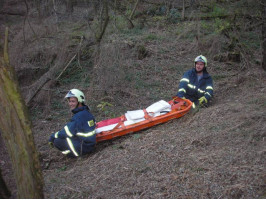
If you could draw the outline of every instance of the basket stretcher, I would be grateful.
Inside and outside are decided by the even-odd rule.
[[[163,113],[157,116],[152,116],[152,113],[148,112],[147,111],[148,107],[147,109],[143,109],[144,117],[143,119],[136,122],[132,124],[127,123],[127,119],[126,114],[116,118],[104,120],[97,123],[96,128],[96,143],[100,142],[113,139],[114,138],[122,136],[139,131],[145,129],[149,128],[153,126],[167,122],[173,119],[179,118],[183,116],[187,113],[188,113],[192,106],[192,102],[191,101],[187,99],[176,98],[173,100],[168,101],[170,108],[166,113]],[[105,127],[111,127],[111,130],[103,131],[100,130]]]

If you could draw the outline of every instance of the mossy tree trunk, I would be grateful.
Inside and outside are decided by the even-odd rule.
[[[43,180],[37,150],[36,152],[30,121],[27,114],[27,109],[20,93],[16,76],[14,69],[9,63],[8,52],[8,29],[6,29],[6,33],[4,51],[0,50],[0,108],[1,114],[0,123],[0,127],[2,135],[12,162],[14,174],[16,180],[18,193],[17,198],[30,198],[34,199],[39,198],[43,198]]]

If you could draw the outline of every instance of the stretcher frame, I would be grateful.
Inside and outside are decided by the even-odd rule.
[[[126,120],[125,115],[120,116],[121,120],[112,130],[107,131],[103,131],[99,133],[97,133],[96,138],[96,143],[100,142],[113,139],[114,138],[119,137],[139,131],[145,129],[149,128],[156,125],[164,123],[173,119],[179,118],[183,116],[187,113],[188,113],[192,106],[192,102],[191,101],[187,99],[175,98],[175,99],[168,102],[171,106],[171,111],[165,114],[156,117],[152,117],[147,113],[146,109],[143,110],[145,114],[145,120],[137,123],[125,126],[123,122]]]

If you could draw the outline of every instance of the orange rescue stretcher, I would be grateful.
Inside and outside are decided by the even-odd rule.
[[[164,123],[170,120],[182,117],[183,116],[190,110],[192,106],[192,102],[190,100],[186,99],[182,99],[178,97],[174,99],[167,102],[171,105],[171,111],[170,111],[165,114],[154,117],[152,117],[147,113],[146,109],[143,109],[144,113],[145,120],[134,124],[128,125],[124,125],[124,123],[126,119],[125,115],[123,115],[119,117],[107,120],[103,120],[103,121],[97,123],[96,128],[101,126],[102,124],[106,124],[107,121],[113,121],[110,123],[117,123],[117,124],[112,130],[104,131],[97,133],[96,138],[96,143],[108,140],[125,135],[139,131],[159,124]]]

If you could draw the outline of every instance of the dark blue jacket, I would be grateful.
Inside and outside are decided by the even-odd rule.
[[[203,96],[209,101],[212,98],[213,94],[213,82],[211,77],[205,68],[203,72],[203,77],[198,81],[197,73],[196,72],[195,68],[192,69],[185,72],[180,82],[177,95],[179,97],[184,97],[190,100],[196,104],[197,106],[198,102],[198,99]]]
[[[74,114],[70,122],[67,123],[62,130],[59,131],[51,136],[50,141],[54,138],[54,145],[65,154],[71,153],[71,155],[77,156],[90,152],[95,149],[94,148],[96,143],[96,134],[95,130],[96,124],[95,120],[93,116],[89,111],[88,107],[84,105],[73,110],[72,111]]]

